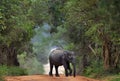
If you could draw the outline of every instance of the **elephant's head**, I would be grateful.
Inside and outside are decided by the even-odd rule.
[[[76,76],[76,72],[75,61],[75,53],[72,51],[65,51],[64,54],[67,61],[73,65],[73,71],[74,69],[73,74],[74,78]]]

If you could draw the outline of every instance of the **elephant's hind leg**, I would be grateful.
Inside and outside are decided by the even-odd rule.
[[[49,76],[53,76],[52,72],[53,68],[53,64],[50,63],[50,69]]]
[[[58,66],[55,66],[56,73],[56,77],[59,77],[58,68]]]

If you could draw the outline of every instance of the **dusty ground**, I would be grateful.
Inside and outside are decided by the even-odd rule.
[[[27,76],[16,76],[12,77],[14,76],[9,76],[5,78],[5,81],[99,81],[101,80],[96,80],[88,78],[81,76],[76,76],[75,78],[72,76],[66,77],[63,75],[62,75],[59,77],[54,77],[56,76],[52,77],[51,77],[47,75],[31,75]]]

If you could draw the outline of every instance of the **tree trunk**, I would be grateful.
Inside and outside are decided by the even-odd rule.
[[[10,47],[8,48],[7,61],[7,65],[10,66],[19,66],[19,61],[18,63],[17,55],[16,51],[14,47]]]
[[[103,52],[104,66],[105,70],[112,70],[113,68],[113,70],[117,68],[119,62],[118,58],[119,60],[119,56],[120,54],[119,54],[117,49],[111,41],[104,41],[103,46]],[[117,50],[117,51],[116,52],[116,50]]]
[[[6,55],[5,46],[4,45],[0,45],[0,65],[2,65],[6,64]]]
[[[17,57],[16,49],[14,47],[10,47],[1,45],[0,48],[0,65],[4,65],[13,66],[19,66],[19,63]]]
[[[103,29],[99,29],[98,32],[100,36],[101,40],[102,38],[103,44],[102,43],[103,47],[102,50],[103,48],[102,52],[103,51],[102,55],[103,55],[104,69],[107,70],[115,69],[117,67],[118,63],[118,57],[115,56],[119,56],[119,52],[118,54],[115,50],[116,50],[116,48],[110,38],[109,35],[104,32]]]
[[[104,65],[105,70],[108,70],[110,67],[110,61],[111,57],[109,56],[111,56],[110,51],[109,43],[105,41],[103,44],[103,53]]]

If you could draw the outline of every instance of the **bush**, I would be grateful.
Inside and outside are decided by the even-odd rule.
[[[25,69],[19,67],[11,66],[13,67],[8,67],[8,75],[18,76],[21,75],[27,75],[27,73]]]
[[[0,81],[5,81],[1,76],[0,77]]]
[[[18,76],[19,75],[27,75],[27,73],[25,69],[19,67],[13,66],[9,66],[3,65],[1,66],[0,67],[0,76],[5,76],[14,75]]]
[[[28,73],[28,74],[32,75],[30,74],[43,74],[44,73],[44,69],[42,63],[38,61],[36,57],[34,56],[26,56],[26,53],[22,53],[24,54],[21,54],[18,56],[20,65],[23,69],[24,67]]]
[[[120,81],[120,78],[114,78],[116,79],[112,79],[111,81]]]
[[[8,75],[8,67],[4,65],[3,65],[1,66],[0,67],[0,76],[7,75]]]
[[[14,76],[23,75],[27,75],[27,73],[25,69],[18,67],[14,66],[10,66],[2,65],[0,67],[0,81],[4,81],[3,76],[9,76],[13,75]]]
[[[99,75],[100,77],[102,73],[103,75],[104,70],[103,69],[102,62],[94,61],[89,65],[91,66],[86,67],[85,71],[84,72],[85,77],[86,76],[93,77],[97,77],[98,79]]]

